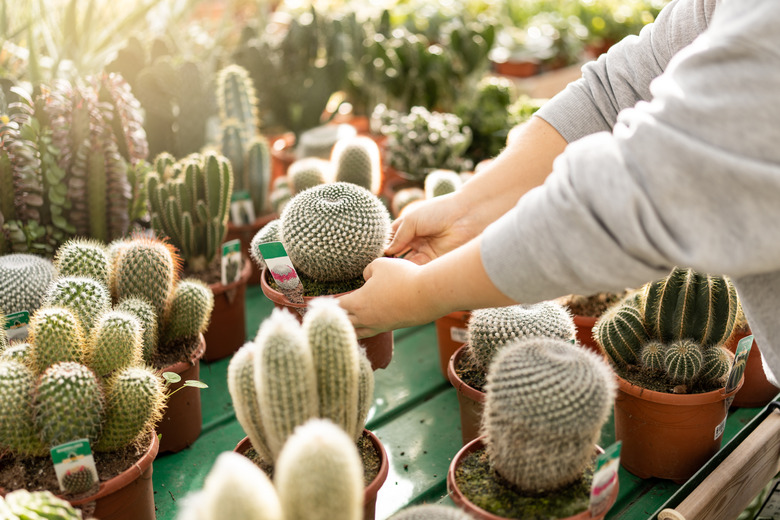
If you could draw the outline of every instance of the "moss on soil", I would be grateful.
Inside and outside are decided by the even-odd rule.
[[[322,282],[314,280],[305,275],[298,273],[302,284],[304,288],[304,297],[314,297],[339,294],[357,289],[363,286],[365,282],[362,276],[351,280],[336,282]],[[279,287],[271,277],[268,277],[267,280],[270,286],[276,291],[281,292]]]
[[[465,347],[455,367],[455,372],[462,381],[473,388],[478,391],[483,392],[486,384],[486,373],[476,362],[471,354],[470,348]]]
[[[629,365],[624,367],[612,365],[614,372],[623,379],[637,386],[658,392],[674,394],[695,394],[708,392],[725,387],[725,378],[723,381],[707,382],[697,381],[690,385],[681,385],[671,382],[667,376],[662,372],[656,371],[649,372],[634,365]]]

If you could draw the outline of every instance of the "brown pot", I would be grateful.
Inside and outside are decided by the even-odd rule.
[[[440,318],[435,321],[439,354],[440,369],[443,375],[447,378],[447,367],[453,354],[462,346],[465,344],[467,337],[467,325],[470,315],[470,311],[456,311]]]
[[[485,393],[477,390],[465,383],[456,373],[455,368],[460,358],[465,351],[468,345],[464,345],[457,349],[450,359],[447,370],[447,377],[456,390],[459,403],[461,428],[462,430],[462,440],[465,445],[480,436],[480,430],[485,398]]]
[[[744,376],[737,388],[728,394],[722,389],[700,394],[671,394],[649,390],[632,384],[616,375],[618,390],[614,406],[615,439],[622,441],[621,462],[625,469],[641,478],[659,477],[681,483],[690,477],[721,448],[722,433],[731,399],[744,381]]]
[[[476,520],[505,520],[505,518],[488,512],[472,503],[465,495],[463,495],[457,485],[455,478],[455,473],[462,460],[469,454],[484,447],[484,437],[480,437],[473,440],[460,449],[451,462],[447,475],[447,488],[450,497],[457,506],[468,513]],[[615,485],[609,500],[609,506],[604,509],[599,515],[592,516],[590,510],[560,520],[596,520],[603,519],[608,511],[615,502],[617,498],[618,490],[619,485]],[[600,447],[596,446],[597,453],[604,453]]]
[[[294,151],[295,141],[295,136],[293,132],[289,132],[278,136],[269,138],[271,154],[272,181],[280,177],[284,177],[287,173],[288,168],[296,159]]]
[[[373,370],[382,369],[387,367],[392,359],[393,351],[393,335],[392,331],[387,331],[372,337],[359,340],[360,346],[364,348]],[[304,297],[305,303],[301,304],[291,302],[281,293],[273,289],[269,284],[267,279],[268,275],[266,266],[263,270],[261,281],[261,287],[264,295],[272,301],[277,308],[286,308],[302,322],[302,316],[295,310],[305,308],[314,297]],[[346,293],[342,293],[332,296],[336,297]]]
[[[208,328],[204,334],[207,348],[202,360],[210,362],[225,358],[231,355],[245,343],[246,337],[245,293],[248,281],[251,275],[252,262],[249,258],[245,258],[241,276],[238,280],[227,285],[217,283],[208,285],[214,295],[214,306]]]
[[[534,76],[540,72],[540,67],[539,63],[532,61],[515,61],[509,60],[502,62],[493,62],[492,64],[494,72],[498,74],[514,77],[523,78]]]
[[[593,337],[593,327],[597,321],[597,317],[574,315],[573,319],[576,331],[576,339],[579,344],[603,356],[603,352]]]
[[[389,464],[387,456],[381,441],[370,430],[363,430],[368,436],[380,457],[380,464],[378,472],[376,476],[364,489],[364,511],[363,520],[374,520],[375,514],[377,493],[384,483],[388,475],[389,469]],[[233,451],[243,455],[252,445],[248,437],[244,437],[237,445]]]
[[[735,396],[731,406],[738,407],[763,407],[771,401],[780,393],[780,389],[769,382],[764,371],[759,348],[754,339],[745,367],[744,383]],[[725,345],[731,352],[735,353],[739,340],[751,334],[750,329],[744,332],[734,333]]]
[[[202,426],[201,398],[200,389],[192,387],[184,387],[169,398],[163,417],[155,429],[160,436],[159,453],[171,452],[176,453],[188,447],[199,437]],[[206,350],[206,343],[203,335],[201,335],[199,344],[188,362],[180,362],[162,369],[159,373],[168,372],[173,372],[181,376],[181,382],[170,385],[169,392],[173,392],[178,388],[182,387],[186,380],[198,380],[200,360]]]
[[[247,258],[249,253],[251,242],[257,232],[274,219],[278,218],[278,214],[274,213],[269,213],[256,218],[252,224],[240,226],[235,225],[229,222],[225,239],[225,241],[239,239],[241,243],[241,247],[242,257]],[[261,269],[253,262],[251,262],[251,274],[247,283],[251,286],[259,285],[261,277]]]

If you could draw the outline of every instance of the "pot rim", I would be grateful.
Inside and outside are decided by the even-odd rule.
[[[595,317],[580,315],[573,315],[573,320],[575,325],[586,326],[594,326],[599,317]]]
[[[202,358],[206,350],[206,344],[204,335],[201,332],[198,337],[198,345],[190,356],[188,361],[181,361],[157,370],[157,373],[161,375],[164,372],[174,372],[179,374],[191,367]]]
[[[481,403],[485,403],[485,393],[477,390],[466,383],[458,376],[455,370],[455,365],[465,350],[463,350],[469,346],[466,342],[463,346],[459,347],[451,357],[447,366],[447,376],[450,382],[458,392],[465,395],[474,401]]]
[[[618,385],[618,390],[628,395],[642,400],[660,404],[673,405],[684,405],[695,406],[716,403],[724,400],[736,394],[742,386],[745,380],[743,375],[737,387],[726,395],[725,388],[718,389],[708,392],[692,394],[673,394],[651,390],[631,383],[623,378],[613,371]]]
[[[224,286],[221,282],[216,282],[208,285],[214,295],[217,296],[231,290],[236,289],[243,285],[246,285],[251,275],[251,261],[248,257],[244,257],[241,275],[239,279]]]

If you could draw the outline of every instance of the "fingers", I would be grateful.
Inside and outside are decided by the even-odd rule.
[[[407,249],[409,244],[415,237],[415,233],[414,226],[410,224],[405,224],[409,222],[402,218],[397,220],[393,224],[393,235],[390,243],[385,252],[388,255],[397,255]]]

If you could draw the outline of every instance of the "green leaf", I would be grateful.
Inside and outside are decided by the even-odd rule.
[[[183,386],[187,386],[197,388],[203,389],[208,388],[208,385],[200,381],[196,380],[186,380]]]
[[[172,384],[181,381],[181,377],[179,374],[172,372],[164,372],[162,375],[166,382]]]

